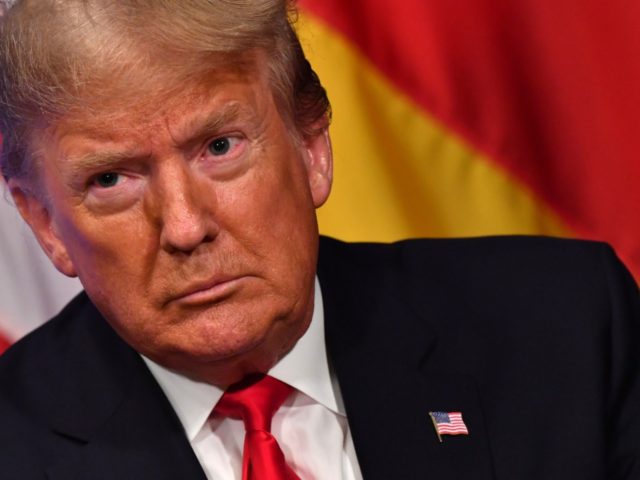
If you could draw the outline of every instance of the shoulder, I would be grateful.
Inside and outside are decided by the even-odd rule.
[[[51,418],[56,410],[69,410],[69,406],[60,405],[71,386],[66,375],[73,371],[73,365],[79,363],[74,353],[79,328],[88,308],[88,299],[82,294],[75,299],[58,315],[10,347],[0,358],[0,442],[1,448],[0,463],[7,478],[35,478],[42,474],[41,464],[49,454],[53,457],[64,454],[61,450],[50,449],[51,445],[58,445],[49,426]],[[33,456],[35,451],[41,452],[38,457]]]
[[[525,332],[546,338],[565,335],[595,338],[602,338],[607,330],[636,328],[639,314],[637,284],[609,246],[604,243],[544,237],[506,236],[457,239],[424,239],[406,240],[390,244],[362,243],[345,243],[330,239],[322,239],[319,272],[329,293],[347,289],[366,299],[364,291],[387,295],[392,294],[401,299],[444,336],[473,332],[490,343],[495,336],[491,332]],[[471,337],[466,335],[463,344]]]
[[[64,341],[66,332],[73,327],[74,322],[85,310],[89,301],[85,294],[81,293],[76,297],[57,315],[24,337],[9,348],[0,358],[0,378],[4,379],[8,375],[12,374],[16,368],[23,369],[29,369],[29,363],[41,356],[48,356],[51,350],[61,346],[58,341]]]
[[[86,295],[82,293],[75,298],[55,317],[26,336],[8,349],[0,358],[0,424],[9,421],[7,417],[21,418],[24,426],[46,423],[54,412],[67,412],[73,414],[65,404],[73,397],[83,398],[84,392],[102,389],[103,393],[122,362],[121,357],[128,355],[129,349],[108,325]]]
[[[94,308],[85,293],[81,293],[76,297],[56,316],[24,337],[9,348],[0,358],[0,382],[3,386],[10,381],[14,384],[31,376],[36,371],[46,370],[49,364],[53,369],[57,361],[62,360],[73,346],[69,341],[81,325],[81,319],[94,314]]]
[[[480,260],[488,256],[493,259],[500,258],[549,258],[549,255],[575,255],[579,258],[601,254],[610,255],[613,251],[606,243],[593,241],[541,236],[513,235],[503,236],[468,237],[460,238],[412,238],[389,243],[375,242],[347,242],[324,236],[320,238],[321,251],[327,254],[344,256],[365,257],[373,255],[404,255],[426,260],[440,258],[444,255],[447,261],[456,256],[462,255],[464,260],[475,259]]]
[[[411,239],[390,243],[349,243],[325,237],[321,237],[321,268],[336,263],[365,267],[389,269],[404,277],[416,277],[422,280],[428,277],[437,277],[441,280],[453,278],[462,283],[467,277],[470,282],[488,279],[494,281],[511,282],[515,279],[522,281],[532,281],[537,278],[554,278],[559,281],[566,277],[580,277],[585,280],[620,275],[628,279],[628,274],[609,245],[600,242],[537,236],[496,236],[492,237]]]

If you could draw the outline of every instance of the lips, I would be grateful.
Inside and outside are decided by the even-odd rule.
[[[172,298],[170,302],[176,303],[187,306],[194,306],[222,301],[234,293],[248,277],[244,276],[226,276],[222,277],[218,277],[201,282],[195,282],[187,288]]]

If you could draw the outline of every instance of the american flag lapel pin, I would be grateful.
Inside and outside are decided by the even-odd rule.
[[[461,412],[449,412],[433,411],[435,412],[428,412],[431,419],[439,441],[441,443],[443,442],[442,437],[444,435],[468,435],[469,433],[466,425],[463,420]]]

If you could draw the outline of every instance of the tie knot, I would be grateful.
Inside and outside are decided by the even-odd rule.
[[[215,413],[224,416],[243,420],[246,431],[259,430],[270,432],[272,417],[292,391],[292,387],[272,377],[264,375],[260,375],[247,378],[240,382],[229,387],[223,395],[214,409]]]

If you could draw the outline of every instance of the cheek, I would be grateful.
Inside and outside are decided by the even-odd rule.
[[[313,280],[315,272],[318,234],[315,212],[310,194],[306,184],[304,169],[283,168],[279,170],[271,169],[253,183],[252,190],[239,201],[243,203],[243,218],[236,226],[236,232],[231,233],[261,259],[265,273],[271,283],[288,302],[295,301]]]
[[[317,235],[314,209],[304,169],[298,159],[283,160],[281,156],[276,162],[265,162],[266,166],[255,170],[243,178],[239,184],[233,188],[225,189],[218,194],[219,214],[226,227],[236,236],[253,236],[255,242],[279,242],[278,248],[295,246],[287,242],[301,236]]]
[[[85,214],[65,219],[60,225],[62,236],[72,262],[76,268],[81,281],[91,289],[93,285],[102,284],[101,289],[120,289],[122,284],[133,287],[139,283],[145,270],[144,265],[151,262],[153,257],[154,236],[150,233],[146,222],[137,215],[120,215],[99,218]]]

